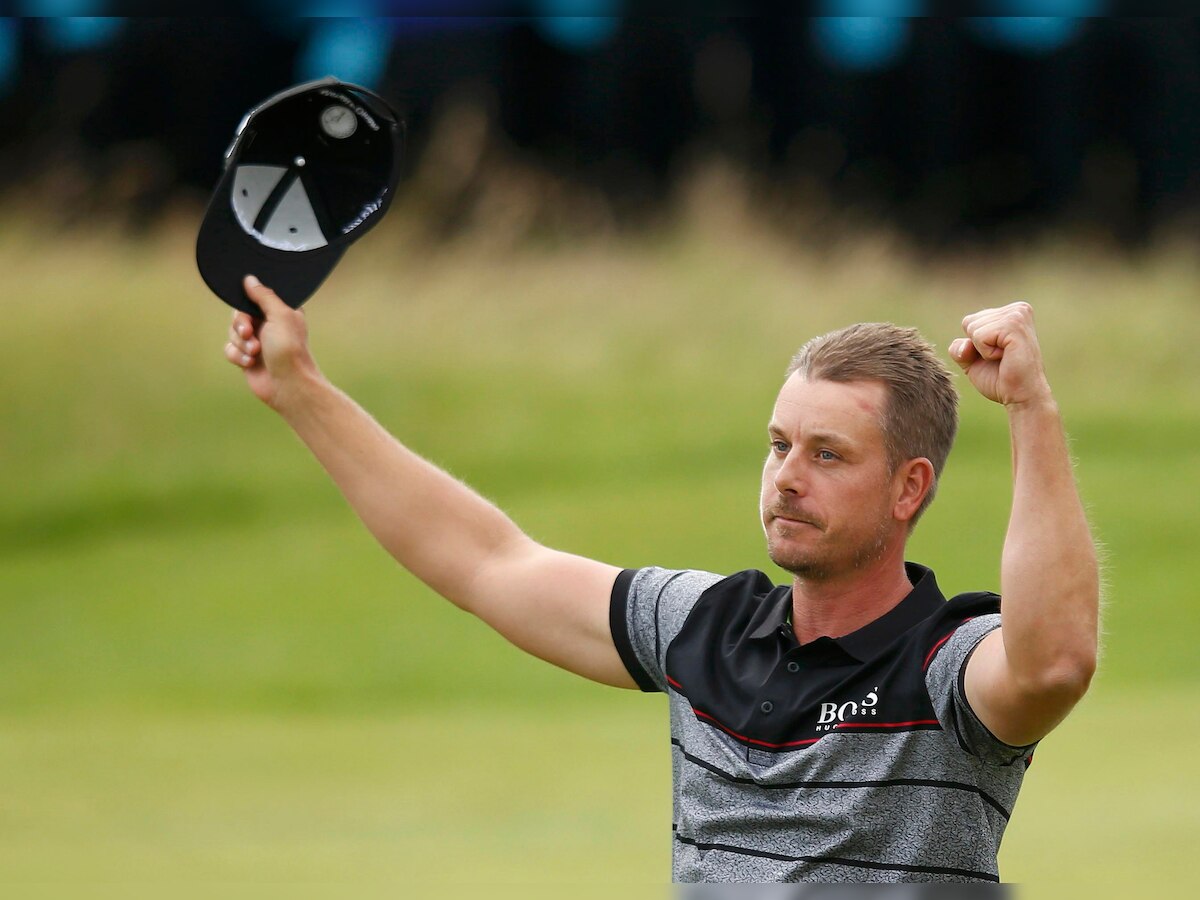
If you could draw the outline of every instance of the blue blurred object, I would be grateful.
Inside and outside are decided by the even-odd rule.
[[[6,93],[12,88],[19,62],[19,45],[18,24],[15,19],[7,17],[0,17],[0,94]]]
[[[111,5],[107,0],[24,0],[16,5],[23,15],[39,19],[38,25],[41,38],[47,47],[60,52],[71,52],[85,50],[105,45],[113,41],[121,31],[124,23],[124,18],[89,15],[106,11]]]
[[[567,50],[581,52],[594,49],[608,42],[617,32],[621,23],[622,0],[537,0],[533,6],[538,15],[533,19],[538,32],[550,43]]]
[[[820,5],[823,12],[840,14],[814,17],[812,21],[812,37],[817,51],[831,67],[852,72],[878,72],[894,66],[901,58],[909,43],[911,27],[907,19],[923,12],[923,4],[917,0],[828,0]]]
[[[298,54],[295,65],[298,80],[305,81],[333,75],[344,81],[360,84],[366,87],[376,87],[382,78],[391,49],[392,35],[390,28],[380,27],[379,20],[364,18],[322,18],[313,20],[304,44]]]
[[[112,42],[120,33],[124,24],[123,17],[82,16],[46,18],[41,23],[42,37],[48,46],[58,51],[69,52],[85,50],[106,45]],[[85,5],[98,6],[102,4],[81,4]],[[71,5],[66,3],[48,5]]]
[[[1104,13],[1107,4],[1099,0],[1054,0],[1050,2],[1035,3],[1030,0],[1004,0],[990,4],[997,11],[1007,15],[968,18],[967,22],[972,32],[985,43],[1008,50],[1033,55],[1049,54],[1066,46],[1078,36],[1084,23],[1083,18]],[[1030,11],[1062,13],[1057,16],[1026,16],[1013,14]]]
[[[900,59],[909,40],[909,25],[904,19],[876,17],[820,17],[813,20],[812,30],[817,50],[826,61],[835,68],[859,72],[881,71],[891,67]]]

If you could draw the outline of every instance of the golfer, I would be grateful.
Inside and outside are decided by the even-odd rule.
[[[539,545],[489,502],[400,443],[322,375],[308,349],[305,318],[251,276],[244,288],[266,319],[235,313],[226,351],[257,397],[279,413],[321,462],[372,533],[401,564],[442,595],[533,655],[600,683],[668,694],[673,768],[673,874],[675,881],[997,882],[997,851],[1036,743],[1061,721],[1087,690],[1097,659],[1098,567],[1054,397],[1047,383],[1030,305],[1018,303],[969,315],[948,351],[977,391],[1007,410],[1013,457],[1013,506],[1000,562],[1003,599],[986,591],[944,598],[930,569],[905,561],[906,541],[934,492],[957,429],[957,398],[950,373],[916,331],[883,324],[857,325],[810,340],[794,357],[767,426],[760,506],[770,559],[794,577],[782,587],[752,569],[727,576],[692,570],[623,569]]]

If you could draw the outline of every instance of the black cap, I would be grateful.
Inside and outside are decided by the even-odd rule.
[[[260,317],[262,312],[245,295],[241,280],[250,273],[272,288],[290,307],[297,308],[316,291],[349,246],[382,218],[396,191],[402,145],[402,127],[396,114],[382,98],[365,88],[330,78],[294,86],[276,94],[246,113],[225,156],[224,168],[200,227],[196,247],[197,266],[206,284],[230,306]]]

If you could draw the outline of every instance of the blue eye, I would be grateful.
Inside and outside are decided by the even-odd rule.
[[[836,461],[838,458],[837,454],[827,449],[823,449],[818,452],[818,458],[824,461]]]
[[[787,443],[780,440],[771,441],[771,448],[777,453],[782,454],[786,454],[788,450],[788,446]]]

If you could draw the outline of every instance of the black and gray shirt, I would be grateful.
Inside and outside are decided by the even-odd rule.
[[[1033,748],[1006,746],[989,732],[968,705],[962,683],[967,660],[981,639],[1000,624],[998,595],[983,592],[943,598],[930,569],[908,564],[912,592],[888,613],[853,633],[799,645],[790,624],[791,586],[775,586],[763,572],[749,570],[727,577],[699,571],[650,568],[623,571],[614,585],[611,610],[612,636],[628,670],[643,690],[665,692],[670,700],[674,818],[673,879],[678,882],[905,881],[997,882],[997,852]]]

